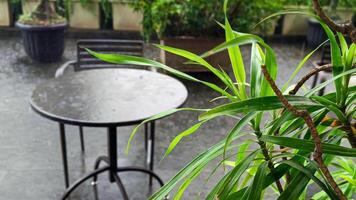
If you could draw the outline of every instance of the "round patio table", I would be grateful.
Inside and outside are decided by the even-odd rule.
[[[117,127],[137,124],[155,115],[165,111],[179,107],[185,102],[188,94],[186,87],[179,81],[169,76],[158,73],[145,70],[133,69],[101,69],[78,72],[46,81],[37,86],[31,95],[30,102],[32,109],[42,116],[55,121],[59,123],[60,137],[61,143],[66,190],[61,199],[66,199],[75,188],[88,179],[93,178],[96,180],[98,174],[107,171],[109,172],[109,178],[110,182],[116,182],[124,198],[128,200],[128,196],[117,172],[133,171],[137,171],[149,174],[151,178],[155,178],[162,186],[163,182],[153,171],[153,154],[154,144],[151,144],[150,156],[151,164],[149,168],[137,167],[118,166],[117,159]],[[107,128],[108,147],[108,155],[99,157],[96,161],[94,171],[87,174],[69,186],[68,170],[66,148],[65,129],[64,124],[93,127],[103,127]],[[151,124],[150,133],[150,138],[154,137],[154,124]],[[100,162],[108,163],[105,167],[99,167]]]

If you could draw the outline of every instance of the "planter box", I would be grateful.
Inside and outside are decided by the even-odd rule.
[[[165,38],[161,40],[161,44],[178,48],[186,50],[194,53],[199,55],[203,53],[224,42],[224,39],[199,38],[188,38],[178,37],[176,38]],[[205,72],[208,70],[202,66],[189,64],[184,64],[187,60],[179,56],[169,53],[165,52],[161,49],[161,61],[167,65],[173,68],[178,69],[185,72]],[[227,51],[224,51],[217,54],[205,58],[211,65],[218,68],[220,67],[226,70],[230,70],[230,60]]]
[[[11,22],[10,14],[9,1],[7,0],[0,0],[0,26],[10,26]]]
[[[309,17],[305,15],[297,14],[285,14],[284,17],[282,30],[282,34],[285,35],[305,35],[307,34],[308,26],[308,21]],[[339,15],[342,20],[351,20],[353,14],[353,10],[348,8],[338,8],[337,10],[337,14]],[[286,9],[291,9],[300,11],[304,12],[308,12],[309,8],[305,6],[300,6],[298,7],[289,7]]]
[[[79,0],[72,0],[71,5],[71,9],[69,17],[69,23],[70,27],[74,28],[91,29],[99,29],[100,27],[100,16],[99,11],[100,13],[99,5],[99,1],[97,0],[92,0],[86,3],[84,7]]]
[[[112,1],[113,21],[113,28],[114,30],[135,31],[141,31],[142,27],[141,22],[143,18],[143,14],[137,11],[135,11],[131,6],[130,8],[129,2],[119,1]]]

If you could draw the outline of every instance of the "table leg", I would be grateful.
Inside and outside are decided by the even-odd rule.
[[[79,126],[80,141],[81,146],[81,150],[84,154],[85,150],[84,138],[83,133],[83,127],[81,126]]]
[[[129,200],[129,198],[125,188],[120,178],[116,173],[116,171],[115,171],[111,173],[114,178],[117,185],[119,189],[120,190],[124,200]],[[94,170],[97,170],[99,167],[101,162],[105,162],[108,166],[109,164],[109,158],[106,156],[100,156],[96,161],[95,163]],[[93,175],[93,180],[92,184],[94,188],[95,195],[96,197],[98,196],[97,187],[96,188],[97,182],[97,175],[95,175],[94,177]]]
[[[149,152],[149,170],[152,171],[154,170],[154,156],[155,140],[155,121],[152,121],[150,124],[150,130],[149,147],[150,147],[149,150],[150,154]],[[150,175],[149,178],[149,185],[152,186],[152,175]]]
[[[64,200],[81,184],[87,180],[105,171],[110,170],[110,166],[105,166],[107,167],[100,168],[86,175],[82,178],[73,183],[73,185],[72,185],[68,188],[67,189],[63,195],[62,195],[61,199]]]
[[[108,153],[110,170],[109,177],[110,182],[115,182],[115,179],[113,175],[112,176],[112,172],[116,171],[117,165],[117,128],[115,127],[108,127],[108,148]]]
[[[63,164],[64,175],[65,183],[65,187],[67,188],[69,187],[69,183],[68,166],[67,156],[66,141],[65,132],[65,128],[64,124],[60,123],[59,122],[60,138],[62,154]]]
[[[144,134],[145,146],[145,150],[147,156],[147,152],[148,148],[147,150],[148,144],[148,123],[145,123],[144,126]]]

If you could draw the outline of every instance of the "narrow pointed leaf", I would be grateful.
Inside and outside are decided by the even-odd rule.
[[[275,96],[268,96],[266,97],[262,97],[231,103],[225,104],[221,106],[216,107],[206,112],[199,116],[199,120],[204,120],[206,119],[224,115],[234,115],[238,113],[242,113],[258,111],[263,111],[279,109],[284,107],[280,100]],[[318,106],[317,104],[304,97],[298,96],[288,96],[288,95],[284,97],[286,97],[291,104],[297,107],[302,108],[307,108],[310,106]]]
[[[313,170],[308,169],[308,168],[303,166],[298,163],[291,160],[287,160],[280,162],[286,164],[301,172],[307,176],[307,177],[311,179],[323,190],[328,194],[331,199],[333,199],[337,198],[337,197],[334,191],[331,189],[314,175],[315,171],[315,169]]]
[[[129,138],[126,149],[126,153],[128,153],[130,149],[131,143],[135,135],[138,130],[142,125],[151,121],[157,120],[168,116],[180,111],[199,111],[201,112],[206,110],[202,109],[186,108],[185,108],[180,108],[176,109],[173,109],[163,112],[151,117],[151,118],[145,120],[135,127],[132,132]]]
[[[267,167],[267,162],[263,162],[258,168],[258,169],[254,177],[254,179],[250,187],[249,193],[247,199],[252,200],[260,200],[262,196],[263,195],[261,195],[264,188],[263,187],[264,180],[266,176],[268,168]]]
[[[313,152],[315,148],[314,142],[310,140],[300,139],[288,137],[272,136],[263,135],[260,139],[263,141],[271,143],[288,147],[292,148],[299,149],[306,151]],[[329,154],[334,155],[349,157],[356,157],[356,149],[348,148],[340,146],[334,144],[322,143],[322,149],[325,154]]]
[[[86,49],[90,54],[102,60],[110,63],[119,64],[135,65],[142,66],[148,66],[163,69],[181,78],[192,81],[201,83],[229,98],[230,100],[234,100],[235,98],[215,84],[208,82],[200,80],[194,77],[170,67],[156,61],[136,56],[123,55],[117,54],[105,54],[97,53],[88,49]]]
[[[231,142],[232,138],[233,138],[237,135],[241,133],[241,131],[248,123],[251,119],[255,117],[256,113],[252,112],[242,118],[242,119],[238,121],[236,125],[231,129],[226,138],[226,140],[224,148],[224,155],[223,159],[225,159],[226,151]]]
[[[202,124],[206,122],[205,120],[194,125],[188,129],[179,134],[173,140],[168,147],[163,157],[164,158],[169,155],[176,146],[183,138],[184,137],[188,136],[194,133],[200,128]]]

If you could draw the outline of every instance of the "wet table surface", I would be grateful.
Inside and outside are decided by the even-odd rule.
[[[91,70],[79,72],[46,81],[37,86],[33,92],[30,101],[31,107],[37,112],[43,116],[59,122],[68,124],[101,127],[128,125],[137,123],[159,113],[175,108],[180,107],[186,100],[188,93],[186,87],[179,81],[169,76],[162,74],[145,70],[131,69],[101,69],[99,70]]]

